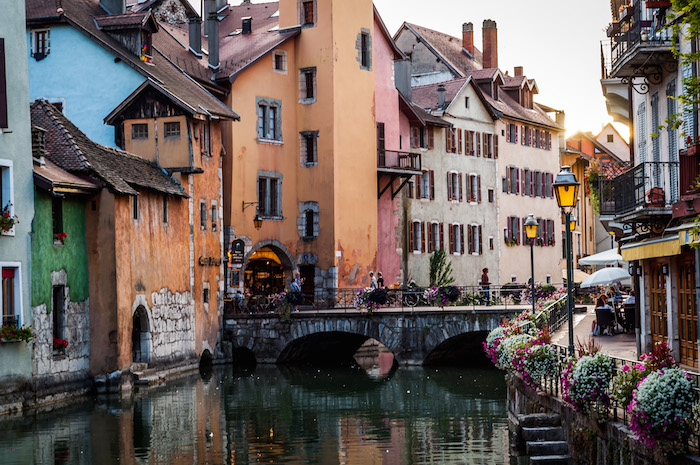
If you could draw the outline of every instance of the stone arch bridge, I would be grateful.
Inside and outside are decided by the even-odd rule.
[[[331,311],[292,313],[290,321],[283,322],[277,314],[234,315],[226,316],[224,322],[224,339],[233,344],[234,358],[252,355],[258,363],[303,363],[332,364],[352,361],[352,357],[360,346],[371,337],[385,345],[393,354],[400,365],[419,365],[456,360],[474,356],[474,350],[481,350],[481,344],[487,332],[497,327],[504,317],[510,318],[523,311],[522,306],[509,306],[508,308],[486,307],[475,310],[443,310],[433,309],[406,311],[387,309],[368,315],[353,310],[346,313]]]

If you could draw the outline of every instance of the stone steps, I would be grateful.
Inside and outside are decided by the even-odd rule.
[[[555,455],[564,455],[568,454],[568,444],[564,441],[530,441],[526,443],[526,454],[532,456]]]
[[[571,462],[571,457],[568,455],[551,455],[547,456],[530,456],[530,464],[533,465],[545,464],[552,465],[569,465]]]
[[[518,422],[521,427],[556,427],[561,425],[561,417],[557,414],[531,414],[527,415],[518,415]]]
[[[571,463],[568,445],[564,439],[564,432],[561,426],[561,419],[559,415],[555,414],[533,414],[529,415],[518,415],[518,421],[521,435],[525,443],[527,456],[530,456],[530,465],[549,464],[559,465]]]
[[[523,427],[522,430],[523,437],[526,442],[547,441],[563,441],[564,439],[563,429],[560,427]]]
[[[163,373],[156,370],[147,368],[148,364],[143,363],[132,364],[132,374],[134,381],[134,385],[147,386],[164,383],[165,379]]]

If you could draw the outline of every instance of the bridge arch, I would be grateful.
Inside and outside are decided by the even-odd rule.
[[[325,350],[326,359],[330,360],[333,348],[337,347],[337,353],[347,358],[345,354],[354,353],[365,340],[372,338],[382,343],[394,356],[400,365],[422,365],[426,363],[435,363],[441,353],[455,352],[456,343],[470,342],[474,348],[484,339],[486,332],[498,326],[504,317],[512,317],[522,309],[510,308],[506,309],[491,309],[487,311],[444,311],[380,312],[370,315],[357,313],[293,314],[291,321],[282,323],[278,315],[235,315],[226,321],[226,336],[233,344],[234,349],[248,349],[259,363],[288,363],[306,357],[306,361],[314,361],[309,355],[313,350]]]

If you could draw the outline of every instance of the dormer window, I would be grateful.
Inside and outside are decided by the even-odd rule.
[[[146,63],[151,64],[152,60],[151,50],[152,46],[152,35],[149,31],[141,30],[140,34],[141,38],[141,52],[140,59]]]

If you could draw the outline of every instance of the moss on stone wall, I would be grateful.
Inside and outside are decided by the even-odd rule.
[[[589,429],[572,426],[571,431],[570,450],[570,455],[574,458],[577,465],[593,465],[596,463],[597,449],[597,437],[595,432]]]
[[[78,197],[67,197],[63,199],[63,231],[67,235],[63,245],[54,245],[52,214],[52,199],[50,195],[42,191],[35,190],[35,216],[32,227],[32,241],[31,245],[32,261],[32,308],[45,303],[50,311],[52,304],[52,291],[51,272],[66,270],[67,280],[66,284],[70,291],[70,299],[74,302],[81,302],[88,298],[89,294],[88,267],[87,256],[85,222],[85,199]]]

